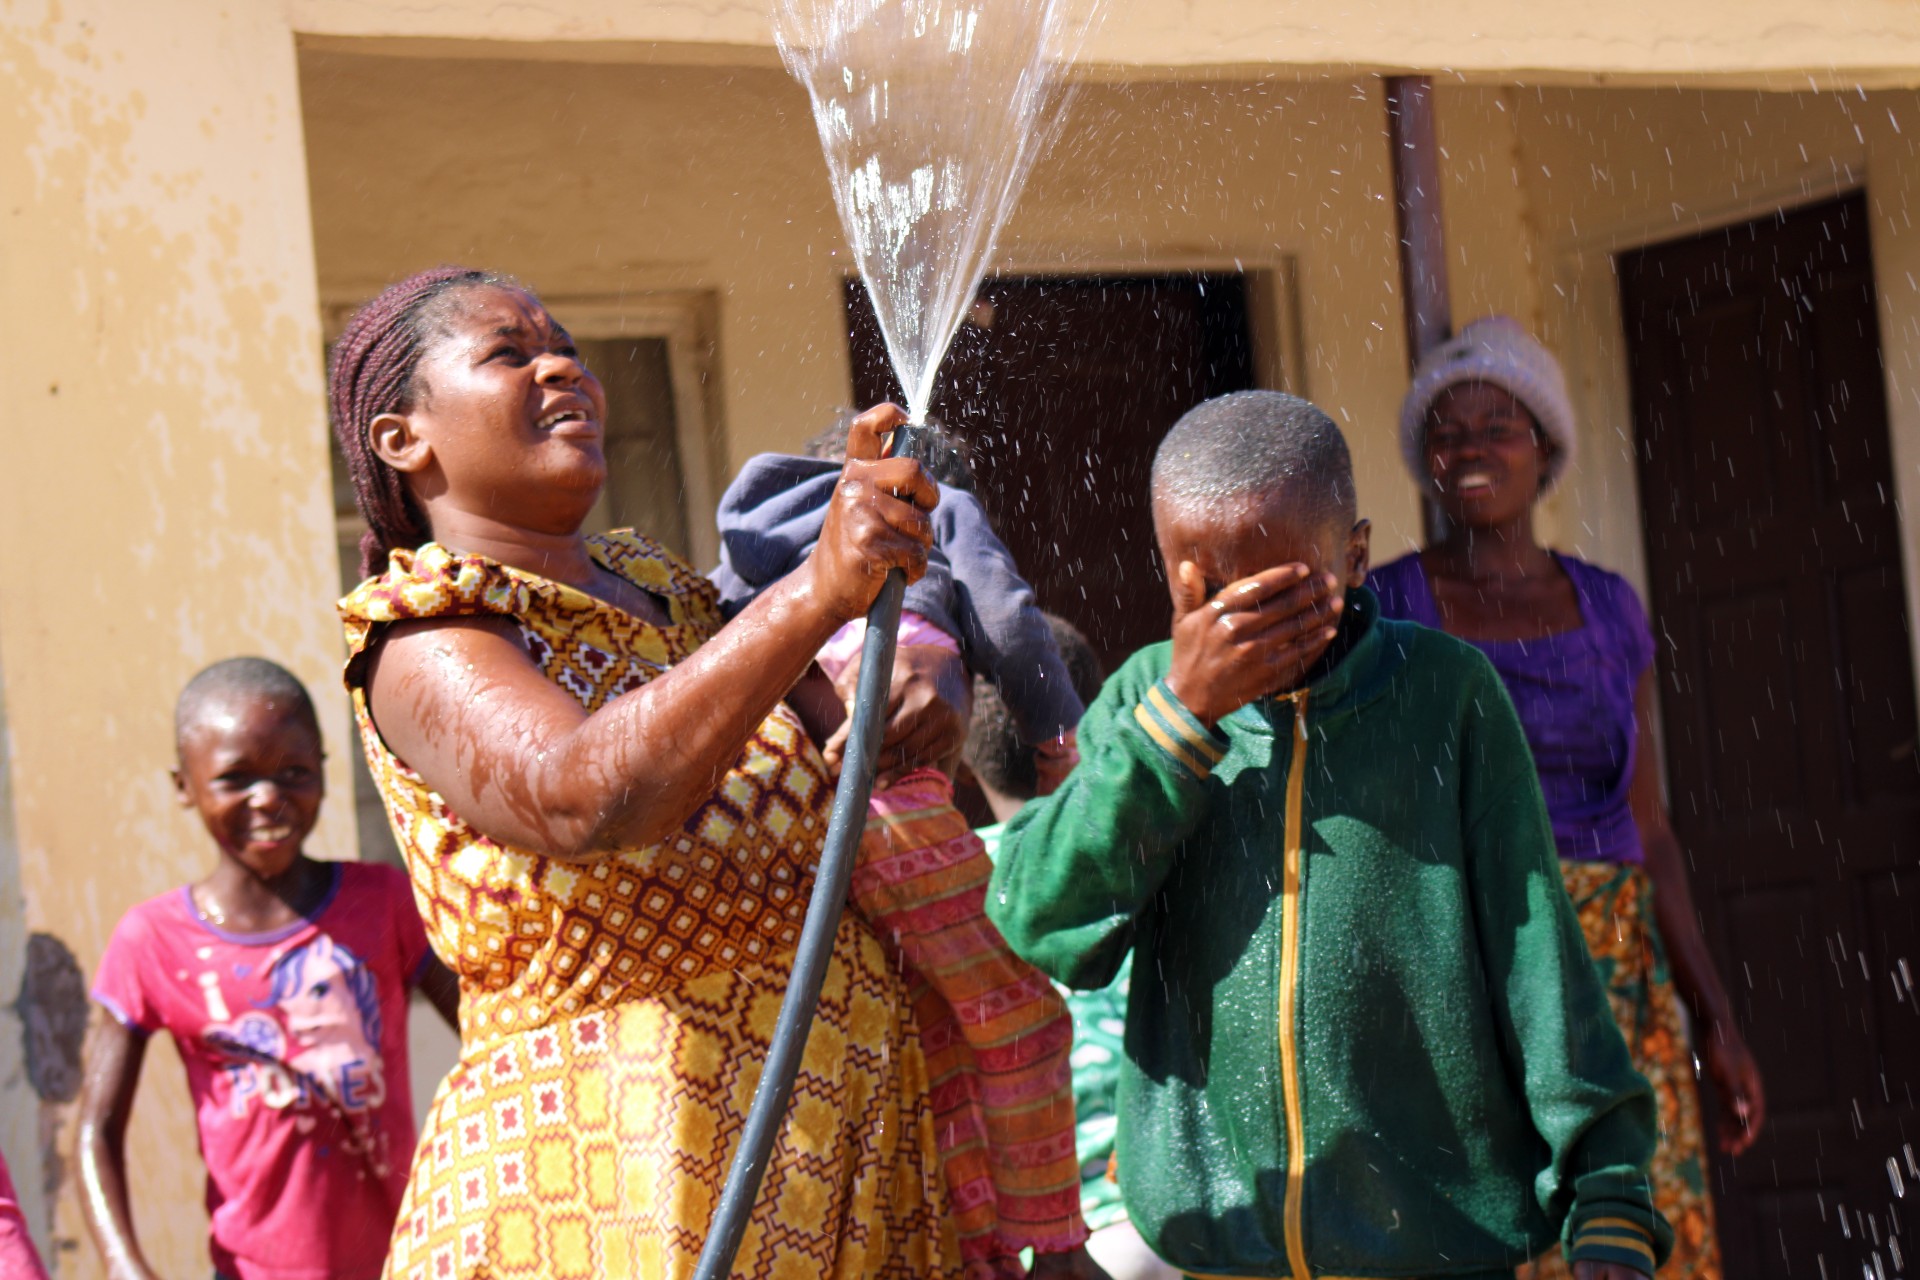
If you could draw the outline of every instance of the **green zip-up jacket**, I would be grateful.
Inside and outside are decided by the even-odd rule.
[[[1246,1277],[1502,1277],[1561,1237],[1572,1259],[1610,1260],[1650,1273],[1672,1244],[1647,1183],[1657,1124],[1649,1085],[1632,1067],[1565,892],[1535,771],[1518,719],[1492,666],[1472,647],[1431,629],[1384,619],[1365,588],[1350,593],[1331,668],[1302,694],[1243,707],[1210,732],[1170,694],[1167,642],[1138,652],[1109,681],[1079,727],[1080,764],[1055,795],[1027,806],[1006,829],[986,908],[1015,951],[1069,987],[1100,988],[1135,950],[1120,1094],[1119,1179],[1130,1217],[1159,1255],[1192,1274]]]

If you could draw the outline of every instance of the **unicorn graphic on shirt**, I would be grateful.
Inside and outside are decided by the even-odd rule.
[[[303,1081],[321,1090],[333,1104],[352,1114],[378,1108],[387,1097],[381,1051],[382,1020],[374,974],[350,949],[323,934],[281,956],[273,965],[268,1003],[279,1010],[288,1036],[285,1063]]]
[[[388,1136],[378,1122],[378,1110],[387,1099],[384,1064],[379,1048],[383,1025],[374,973],[350,950],[324,933],[276,957],[271,963],[269,996],[244,1013],[207,1029],[206,1039],[227,1054],[233,1115],[242,1116],[254,1101],[285,1112],[301,1132],[313,1131],[330,1112],[337,1125],[338,1150],[365,1159],[367,1171],[379,1179],[390,1173]]]
[[[206,1039],[231,1059],[223,1065],[230,1082],[230,1108],[237,1118],[253,1103],[289,1112],[303,1131],[315,1126],[314,1105],[334,1113],[349,1128],[349,1147],[369,1147],[370,1114],[386,1100],[384,1065],[379,1049],[383,1025],[373,973],[352,951],[325,934],[277,956],[271,963],[269,998],[232,1018],[223,1005],[218,1012],[225,1020],[206,1029]]]

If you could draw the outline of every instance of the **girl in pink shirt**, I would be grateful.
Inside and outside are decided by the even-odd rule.
[[[409,990],[420,985],[451,1023],[458,1013],[455,986],[429,950],[405,875],[390,867],[315,861],[301,851],[322,802],[322,752],[316,719],[306,692],[289,672],[260,658],[219,662],[190,681],[175,711],[179,765],[173,775],[182,805],[196,810],[221,854],[207,878],[132,907],[116,928],[95,977],[94,997],[110,1016],[94,1032],[81,1106],[80,1157],[85,1210],[96,1242],[115,1280],[151,1280],[132,1227],[125,1172],[124,1134],[149,1036],[163,1029],[172,1035],[184,1061],[205,1169],[215,1274],[237,1280],[361,1280],[379,1275],[416,1140],[407,1066],[406,1013]]]

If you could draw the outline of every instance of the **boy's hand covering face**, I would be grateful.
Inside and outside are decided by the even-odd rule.
[[[1192,714],[1210,728],[1234,710],[1261,697],[1287,692],[1297,686],[1334,640],[1344,600],[1334,573],[1315,574],[1301,563],[1281,565],[1232,583],[1208,598],[1203,572],[1193,561],[1183,560],[1175,567],[1173,649],[1167,684]]]

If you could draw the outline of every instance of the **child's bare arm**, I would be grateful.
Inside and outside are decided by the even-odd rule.
[[[810,667],[789,693],[787,702],[799,717],[813,742],[824,748],[847,719],[847,708],[841,694],[832,681],[818,665]]]
[[[457,976],[434,954],[429,952],[423,964],[417,984],[418,989],[447,1025],[457,1033],[460,1029],[459,1020],[459,992]]]
[[[875,757],[875,787],[885,788],[913,769],[931,767],[952,774],[964,745],[972,703],[972,682],[959,656],[941,646],[918,644],[897,647],[882,739]],[[845,700],[842,718],[822,749],[824,759],[834,777],[840,773],[851,725],[850,706],[856,690],[860,663],[850,663],[838,681],[837,695]]]
[[[1198,566],[1185,560],[1175,567],[1176,613],[1173,629],[1173,652],[1167,683],[1187,709],[1208,728],[1236,709],[1259,698],[1293,689],[1333,642],[1344,603],[1332,573],[1311,577],[1305,564],[1282,565],[1228,585],[1209,598]]]
[[[111,1280],[155,1280],[136,1239],[127,1191],[124,1140],[146,1048],[146,1038],[108,1017],[97,1018],[87,1049],[86,1068],[80,1102],[78,1145],[83,1213]]]

